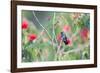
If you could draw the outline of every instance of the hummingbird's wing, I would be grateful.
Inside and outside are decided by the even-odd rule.
[[[61,32],[61,38],[62,40],[65,44],[66,46],[68,44],[67,39],[67,37],[64,32]]]

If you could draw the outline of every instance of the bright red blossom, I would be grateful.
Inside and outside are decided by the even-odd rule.
[[[64,33],[65,32],[69,32],[71,29],[72,28],[68,25],[65,25],[63,28]]]
[[[71,43],[70,39],[67,39],[66,41],[69,45]]]
[[[37,37],[35,34],[29,34],[28,36],[28,40],[31,41],[35,40]]]
[[[87,38],[88,37],[89,29],[85,27],[86,28],[84,28],[80,31],[80,35],[83,40]]]
[[[27,29],[28,27],[28,23],[25,19],[22,23],[22,29]]]

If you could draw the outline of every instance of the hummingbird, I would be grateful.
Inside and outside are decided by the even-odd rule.
[[[63,32],[61,32],[61,40],[65,43],[63,44],[68,45],[70,41],[68,39],[65,33]]]

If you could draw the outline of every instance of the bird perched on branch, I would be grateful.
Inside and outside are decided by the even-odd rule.
[[[65,33],[63,32],[61,32],[61,40],[66,44],[64,45],[68,45],[70,42],[67,37]]]

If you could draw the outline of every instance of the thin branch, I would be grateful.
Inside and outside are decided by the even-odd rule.
[[[68,54],[74,52],[76,53],[81,51],[85,49],[84,48],[89,46],[89,43],[85,43],[87,44],[82,45],[79,47],[76,48],[78,49],[73,49],[66,52],[64,52],[64,54]]]
[[[54,11],[53,18],[53,35],[55,39],[55,40],[57,44],[57,41],[55,33],[55,26],[54,28],[55,21],[55,17],[56,13]]]
[[[58,46],[57,51],[57,55],[59,52],[62,44],[62,40],[61,40],[59,45]]]
[[[34,11],[33,10],[33,14],[39,24],[46,32],[51,40],[52,40],[52,39],[49,33],[43,25],[41,24],[36,16]]]
[[[69,24],[68,23],[62,13],[61,14],[61,18],[64,20],[65,24]]]

